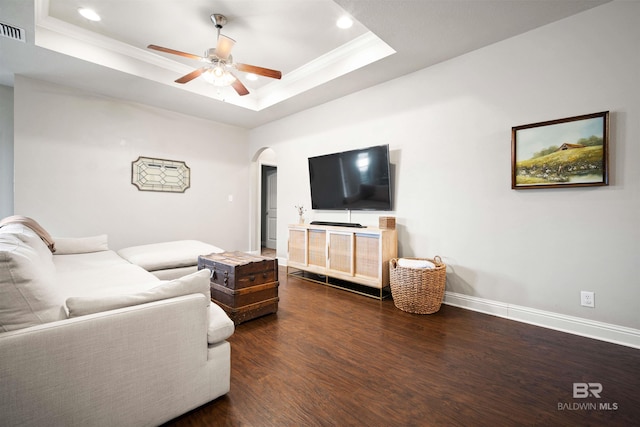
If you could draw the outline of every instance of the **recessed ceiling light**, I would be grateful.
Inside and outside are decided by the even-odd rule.
[[[83,17],[91,21],[95,21],[96,22],[101,20],[101,18],[94,10],[87,8],[79,8],[78,11]]]
[[[248,73],[246,76],[247,79],[252,81],[256,81],[258,80],[258,76],[257,75],[252,73]]]
[[[346,29],[350,28],[353,24],[353,20],[348,16],[345,15],[338,19],[336,23],[337,26],[342,29]]]

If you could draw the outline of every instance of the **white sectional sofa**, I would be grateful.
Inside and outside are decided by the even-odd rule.
[[[162,281],[142,268],[126,261],[108,248],[106,236],[77,239],[55,239],[57,249],[54,255],[37,233],[23,224],[9,224],[0,228],[0,425],[67,426],[135,426],[158,425],[227,393],[230,387],[230,344],[225,340],[234,333],[234,325],[222,309],[210,302],[208,270],[204,270],[170,281]]]

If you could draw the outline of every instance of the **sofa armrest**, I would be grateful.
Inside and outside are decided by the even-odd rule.
[[[123,425],[147,425],[160,424],[211,399],[211,375],[206,375],[208,360],[212,347],[207,341],[210,313],[203,294],[194,294],[73,318],[0,334],[0,425],[80,425],[84,424]],[[222,340],[217,357],[224,357],[229,353],[228,343]],[[204,400],[185,403],[187,396],[205,396]],[[229,379],[221,375],[220,381],[226,381],[227,392]],[[91,422],[85,417],[91,413]]]
[[[233,334],[235,330],[235,325],[223,309],[213,302],[209,306],[209,323],[207,337],[209,344],[213,344],[225,340]]]

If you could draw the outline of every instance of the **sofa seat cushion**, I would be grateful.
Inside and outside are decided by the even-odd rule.
[[[197,293],[202,293],[205,297],[205,302],[207,306],[210,304],[210,297],[209,276],[208,271],[200,271],[193,274],[168,282],[164,282],[147,290],[139,292],[132,292],[116,295],[73,297],[67,298],[66,305],[69,311],[69,317],[74,317],[121,308]]]
[[[156,270],[149,272],[161,280],[172,280],[198,271],[197,264],[192,266],[172,268],[161,270]]]
[[[220,253],[225,251],[221,248],[196,240],[180,240],[167,242],[137,246],[122,249],[117,252],[120,256],[131,263],[139,266],[148,271],[162,270],[197,265],[198,255],[206,255],[212,253]]]
[[[54,279],[56,271],[52,258],[51,251],[38,235],[32,229],[20,224],[12,224],[0,228],[0,331],[7,331],[19,329],[66,318],[66,314],[63,307],[64,303],[64,296],[57,287]]]

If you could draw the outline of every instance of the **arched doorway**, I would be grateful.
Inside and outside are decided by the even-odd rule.
[[[269,256],[276,257],[277,237],[277,160],[275,151],[270,148],[262,148],[255,154],[252,165],[255,191],[252,204],[253,216],[251,238],[253,243],[250,245],[255,252],[264,253]]]

